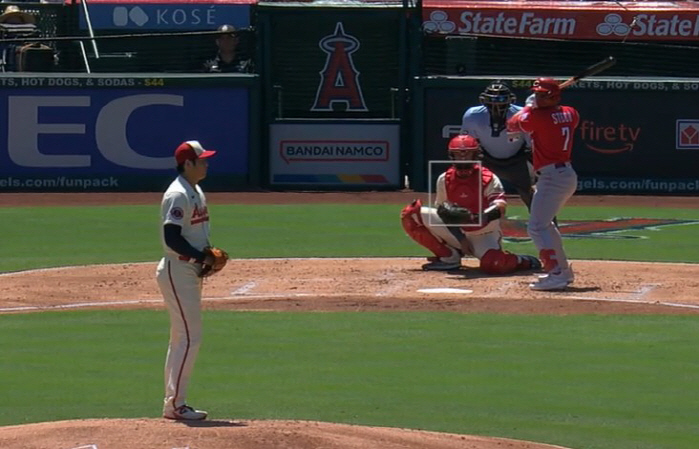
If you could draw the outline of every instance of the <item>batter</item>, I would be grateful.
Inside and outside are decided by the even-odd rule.
[[[195,409],[186,404],[187,389],[201,341],[201,311],[202,279],[200,275],[202,263],[212,264],[213,260],[202,251],[209,245],[209,215],[205,196],[198,183],[207,176],[208,158],[217,153],[212,150],[205,150],[198,141],[187,141],[178,146],[175,152],[175,158],[179,175],[170,185],[164,194],[161,205],[161,239],[165,255],[161,260],[156,271],[156,278],[170,316],[170,337],[165,366],[165,396],[162,417],[178,420],[206,420],[207,412]]]
[[[533,103],[514,115],[508,122],[508,132],[528,132],[532,138],[534,168],[537,178],[527,230],[537,248],[547,274],[529,286],[534,290],[556,290],[565,289],[575,278],[564,250],[561,235],[552,219],[574,193],[577,187],[577,175],[571,164],[571,154],[574,132],[579,122],[579,114],[577,110],[569,106],[560,105],[561,90],[557,82],[551,78],[540,78],[535,81],[532,89],[535,95]]]

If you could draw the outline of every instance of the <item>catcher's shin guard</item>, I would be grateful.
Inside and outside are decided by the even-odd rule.
[[[424,224],[421,217],[421,201],[418,199],[403,209],[401,213],[401,222],[404,230],[409,237],[422,246],[429,250],[438,257],[448,257],[452,256],[452,249],[431,233]]]
[[[519,269],[519,258],[514,254],[502,250],[490,249],[480,258],[480,270],[488,274],[495,274],[497,275],[511,273]]]

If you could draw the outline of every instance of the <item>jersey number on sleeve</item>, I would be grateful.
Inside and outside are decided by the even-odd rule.
[[[565,140],[564,141],[563,152],[568,151],[570,138],[570,127],[565,126],[561,128],[562,134]]]

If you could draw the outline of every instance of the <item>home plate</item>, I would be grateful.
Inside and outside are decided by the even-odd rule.
[[[417,291],[420,293],[444,293],[465,294],[469,294],[474,292],[468,289],[448,288],[427,288],[425,289],[418,289]]]

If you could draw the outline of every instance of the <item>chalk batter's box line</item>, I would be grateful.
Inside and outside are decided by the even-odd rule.
[[[433,192],[433,188],[436,184],[436,178],[433,178],[433,166],[439,164],[445,164],[449,166],[453,165],[456,161],[452,160],[428,160],[428,207],[435,208],[438,206],[432,202],[437,192]],[[438,227],[453,227],[457,228],[464,227],[483,227],[483,219],[482,214],[479,213],[479,219],[477,223],[456,225],[440,223],[433,223],[432,215],[428,215],[428,225]],[[478,210],[483,211],[483,186],[482,182],[478,182]],[[477,164],[479,167],[479,171],[481,171],[482,165],[482,161],[476,160],[470,160],[466,161],[458,161],[459,162]],[[446,170],[440,170],[438,175]]]

